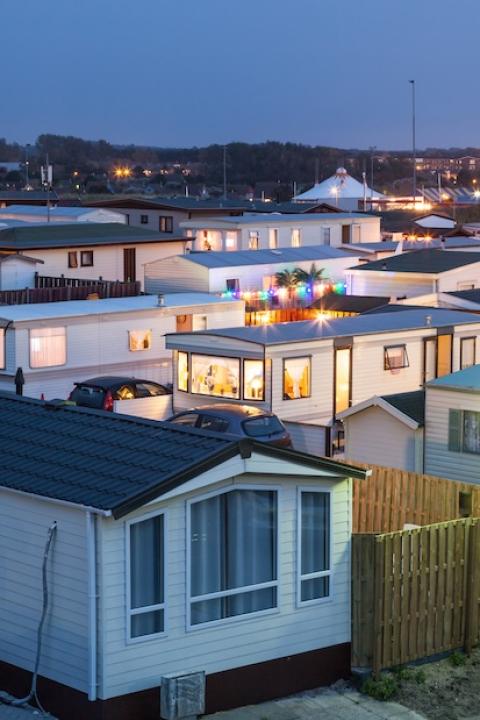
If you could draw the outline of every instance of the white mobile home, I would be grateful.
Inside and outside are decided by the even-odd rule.
[[[425,393],[424,389],[410,392],[381,396],[375,396],[339,413],[338,419],[342,421],[344,430],[344,455],[351,461],[397,468],[408,471],[423,473],[423,450]]]
[[[172,382],[171,351],[165,348],[165,334],[178,330],[209,329],[244,324],[244,303],[202,294],[177,293],[160,299],[156,296],[142,296],[114,299],[70,301],[0,307],[0,390],[15,390],[14,379],[18,368],[22,368],[25,382],[23,394],[33,397],[67,397],[75,382],[101,375],[127,375],[163,383]]]
[[[349,674],[351,630],[351,477],[364,478],[367,472],[346,465],[252,442],[227,439],[208,432],[50,404],[0,393],[0,453],[3,471],[0,477],[2,556],[0,567],[0,669],[3,689],[14,693],[30,685],[37,647],[37,631],[43,605],[42,564],[45,553],[48,597],[37,688],[43,706],[62,720],[114,719],[120,716],[142,720],[160,717],[161,696],[169,682],[187,687],[193,715],[268,699],[332,682]]]
[[[161,292],[188,291],[218,293],[226,292],[267,290],[276,286],[275,274],[286,270],[292,271],[298,268],[308,272],[314,263],[317,270],[323,270],[322,278],[331,282],[344,282],[344,273],[358,258],[335,248],[320,245],[295,248],[283,248],[275,250],[259,250],[253,254],[249,251],[221,252],[192,252],[182,256],[173,257],[150,263],[145,266],[145,292]]]
[[[426,388],[425,427],[425,472],[461,481],[480,484],[480,365],[474,365],[463,370],[430,382]]]
[[[143,288],[143,268],[146,263],[165,257],[182,254],[188,240],[180,235],[154,232],[129,227],[120,223],[75,222],[68,224],[57,223],[27,224],[19,226],[0,228],[0,251],[31,255],[43,262],[42,273],[48,276],[84,279],[95,279],[131,281],[139,280]]]
[[[476,252],[465,252],[445,251],[441,249],[429,249],[396,254],[386,258],[356,266],[346,271],[347,293],[362,295],[384,295],[396,298],[412,297],[432,293],[473,289],[480,286],[480,255]]]
[[[36,273],[43,265],[42,260],[15,253],[0,253],[0,290],[14,290],[35,287],[35,277]]]
[[[41,223],[45,222],[54,223],[90,222],[99,223],[119,223],[126,224],[126,218],[122,213],[100,208],[71,207],[59,206],[52,207],[21,205],[11,205],[6,208],[0,210],[0,223],[3,220],[14,220],[32,223]]]
[[[167,336],[167,347],[174,350],[174,407],[177,411],[223,399],[233,402],[246,402],[268,408],[285,421],[314,421],[325,428],[333,425],[338,414],[349,407],[373,396],[418,390],[429,379],[447,374],[460,367],[462,352],[467,354],[467,341],[474,344],[468,350],[474,352],[480,330],[480,316],[472,314],[439,309],[413,310],[361,315],[355,317],[225,329],[212,332],[182,333]],[[327,437],[322,453],[331,451]]]
[[[181,227],[191,238],[192,249],[199,251],[216,251],[261,250],[293,247],[316,246],[320,244],[336,247],[351,243],[375,242],[380,240],[380,217],[358,213],[281,214],[273,213],[245,215],[241,217],[219,217],[206,220],[194,220],[182,222]]]

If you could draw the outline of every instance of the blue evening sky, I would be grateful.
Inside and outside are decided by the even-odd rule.
[[[187,146],[236,141],[259,142],[269,139],[348,147],[410,148],[411,140],[409,79],[415,78],[417,87],[417,147],[480,145],[478,74],[479,70],[478,31],[480,16],[480,0],[234,0],[3,0],[2,9],[0,138],[32,143],[39,133],[49,132],[122,143]]]

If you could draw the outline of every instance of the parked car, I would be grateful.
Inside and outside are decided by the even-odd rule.
[[[291,447],[292,443],[289,433],[276,415],[265,410],[246,405],[239,405],[220,403],[195,408],[175,414],[166,421],[169,422],[216,432],[248,437],[261,442],[283,447]]]
[[[77,382],[69,397],[69,401],[74,401],[77,405],[109,411],[113,411],[115,400],[126,400],[172,394],[171,388],[152,381],[129,377],[102,376],[79,382]]]

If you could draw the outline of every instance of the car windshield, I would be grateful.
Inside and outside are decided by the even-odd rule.
[[[275,416],[260,416],[243,421],[243,428],[246,435],[252,437],[256,437],[276,434],[285,432],[280,420]]]

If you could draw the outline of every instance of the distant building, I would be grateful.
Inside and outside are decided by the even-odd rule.
[[[363,201],[379,200],[385,197],[383,194],[379,193],[358,181],[354,177],[350,176],[345,168],[341,167],[331,177],[315,185],[307,191],[295,196],[293,200],[299,202],[329,202],[336,205],[343,210],[348,210],[353,211],[363,209]]]
[[[4,208],[13,205],[36,205],[40,206],[45,205],[45,207],[49,201],[53,207],[58,201],[58,196],[53,190],[48,193],[41,191],[26,191],[9,190],[7,191],[0,191],[0,208]]]
[[[112,223],[116,222],[126,224],[126,219],[124,214],[110,210],[79,207],[75,207],[57,206],[49,208],[42,206],[30,205],[10,205],[6,208],[0,209],[0,223],[4,220],[16,220],[24,222],[37,223],[49,222],[54,223],[90,222],[101,223]]]

